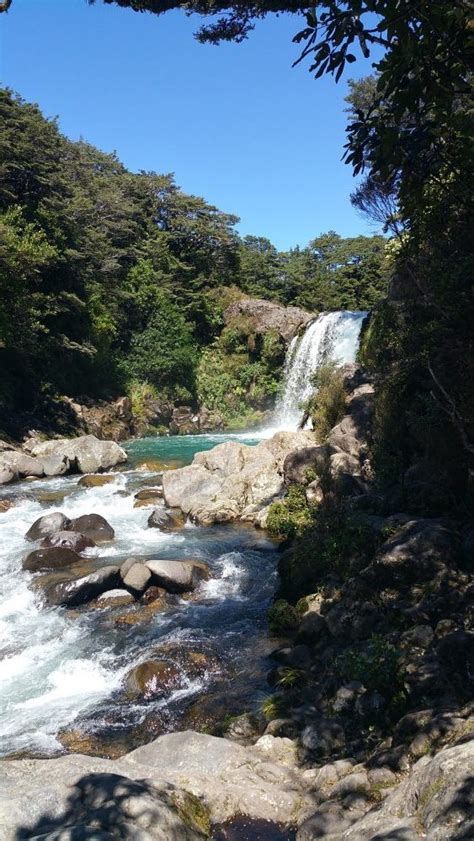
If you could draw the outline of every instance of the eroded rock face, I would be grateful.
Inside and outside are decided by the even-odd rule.
[[[288,344],[301,328],[309,322],[316,315],[296,307],[286,307],[261,299],[244,297],[234,302],[224,311],[224,318],[226,325],[238,317],[247,319],[256,334],[264,334],[273,331],[279,334],[284,340]]]
[[[203,525],[209,525],[215,522],[226,522],[236,519],[253,522],[267,505],[281,493],[284,487],[284,462],[289,453],[315,444],[314,434],[307,431],[294,432],[281,432],[254,447],[234,442],[223,443],[209,451],[196,454],[190,466],[163,474],[163,487],[165,500],[168,506],[179,508],[194,521]]]

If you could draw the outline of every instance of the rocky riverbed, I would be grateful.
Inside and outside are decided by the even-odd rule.
[[[252,447],[235,440],[194,456],[191,466],[151,464],[119,474],[36,480],[3,488],[9,567],[4,577],[7,698],[6,758],[0,768],[6,800],[0,807],[5,839],[186,839],[211,838],[217,841],[445,841],[467,841],[474,836],[474,745],[472,591],[472,525],[455,520],[420,518],[404,512],[384,513],[371,487],[370,442],[372,385],[355,369],[346,375],[346,413],[321,444],[311,432],[281,433]],[[271,613],[285,640],[267,637],[266,614],[276,583],[276,546],[254,525],[264,525],[270,503],[294,486],[310,505],[319,504],[340,512],[327,535],[320,530],[309,554],[320,564],[332,535],[332,567],[321,569],[318,589],[309,590],[315,573],[296,544],[280,556],[280,599]],[[344,556],[337,547],[343,532],[346,545]]]

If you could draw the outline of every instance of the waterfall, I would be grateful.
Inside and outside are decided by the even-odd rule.
[[[313,390],[310,379],[323,362],[332,359],[340,364],[355,362],[362,323],[368,312],[336,311],[322,314],[308,324],[302,336],[295,337],[288,348],[284,371],[284,386],[282,394],[277,402],[275,424],[276,428],[293,430],[298,428],[303,417],[302,404],[310,397]]]

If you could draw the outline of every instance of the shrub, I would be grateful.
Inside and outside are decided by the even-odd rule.
[[[307,503],[304,488],[298,485],[293,485],[288,489],[288,493],[284,500],[272,503],[269,509],[267,524],[268,531],[273,535],[288,538],[302,532],[304,528],[310,525],[312,521],[312,515],[311,510]]]
[[[359,681],[369,690],[376,690],[391,697],[401,688],[401,671],[399,663],[400,653],[392,644],[379,635],[373,635],[369,641],[367,649],[363,651],[349,649],[337,657],[335,663],[335,668],[341,679],[345,681]]]
[[[299,625],[300,619],[300,614],[296,608],[283,599],[279,599],[268,609],[268,620],[271,633],[276,636],[284,635],[290,632],[296,631]]]
[[[330,360],[321,365],[310,381],[316,390],[307,403],[306,409],[311,419],[313,426],[321,440],[325,440],[331,430],[341,419],[345,413],[345,398],[343,369],[335,362]]]

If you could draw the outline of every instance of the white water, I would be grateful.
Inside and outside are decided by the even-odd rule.
[[[1,515],[0,576],[0,755],[20,750],[50,753],[61,748],[56,737],[59,730],[85,714],[100,717],[110,697],[122,689],[125,674],[134,665],[152,655],[163,642],[178,642],[191,645],[216,640],[219,648],[233,660],[233,650],[242,645],[242,633],[249,633],[254,623],[247,618],[254,611],[262,615],[273,588],[274,562],[268,554],[253,551],[253,545],[265,543],[264,536],[190,527],[177,534],[165,534],[146,525],[151,508],[134,508],[134,492],[152,477],[152,473],[132,471],[117,475],[116,481],[102,487],[84,489],[77,485],[78,477],[51,479],[13,485],[1,489],[0,497],[18,495],[17,505]],[[30,586],[38,576],[22,571],[22,558],[37,545],[26,542],[24,535],[34,520],[51,510],[60,510],[71,517],[94,511],[105,517],[115,530],[115,540],[87,552],[89,560],[94,566],[119,563],[127,556],[150,557],[198,557],[210,564],[212,573],[194,604],[181,599],[168,613],[156,614],[149,625],[117,628],[107,623],[107,612],[91,613],[45,607]],[[168,696],[157,701],[154,711],[168,707],[203,691],[207,678],[189,680],[184,673],[181,685]],[[64,499],[45,504],[41,499],[42,492],[64,492]],[[264,568],[264,581],[259,581],[255,571]],[[137,708],[130,713],[141,717],[146,712]]]
[[[314,320],[310,322],[302,336],[295,337],[290,344],[287,354],[284,372],[284,390],[277,403],[275,414],[275,429],[295,430],[299,428],[303,417],[303,404],[311,395],[314,389],[310,380],[322,363],[330,359],[340,364],[353,363],[356,358],[362,324],[367,312],[336,311],[322,314]]]

